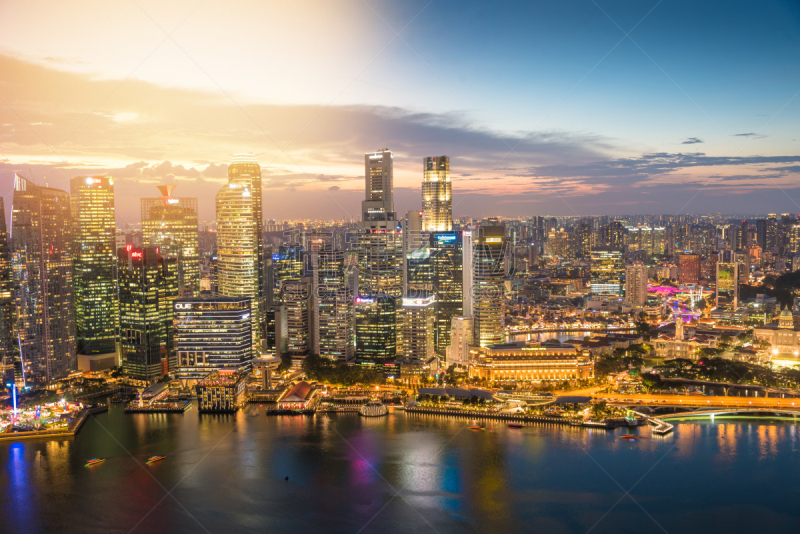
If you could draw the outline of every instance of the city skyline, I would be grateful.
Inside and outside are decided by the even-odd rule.
[[[797,181],[800,150],[794,126],[800,112],[798,8],[792,2],[740,3],[719,18],[715,6],[653,1],[634,6],[607,2],[537,6],[514,3],[490,8],[474,4],[454,10],[448,2],[393,4],[352,2],[298,10],[244,2],[230,11],[213,4],[91,6],[29,10],[13,5],[2,6],[0,64],[6,74],[0,108],[0,193],[8,204],[15,170],[38,184],[65,190],[73,176],[109,175],[120,198],[150,197],[152,185],[171,183],[193,187],[201,220],[213,220],[213,194],[226,180],[227,163],[233,153],[252,152],[263,162],[264,218],[358,219],[363,187],[360,157],[374,147],[390,147],[394,154],[395,210],[399,213],[420,208],[420,158],[445,153],[452,159],[453,215],[487,216],[800,212]],[[135,205],[126,202],[117,209],[118,224],[137,222]],[[303,21],[289,32],[270,21],[268,33],[254,20],[288,20]],[[35,23],[40,30],[33,41],[19,31]],[[483,51],[469,37],[479,30],[485,38]],[[439,83],[431,84],[423,72],[436,72]],[[445,12],[454,24],[436,24]]]

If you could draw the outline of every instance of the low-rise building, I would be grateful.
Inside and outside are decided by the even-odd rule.
[[[220,370],[197,382],[196,389],[199,411],[204,412],[234,412],[244,400],[245,394],[247,373]]]
[[[771,346],[771,350],[775,351],[779,354],[787,354],[796,356],[800,350],[800,327],[796,326],[794,320],[792,313],[789,309],[784,309],[779,315],[777,323],[773,323],[767,324],[762,327],[756,327],[753,331],[753,336],[755,340],[768,342]]]
[[[316,401],[316,387],[305,381],[301,381],[288,388],[279,398],[277,402],[277,408],[281,410],[302,410],[312,408]]]
[[[502,382],[538,382],[546,380],[564,380],[587,379],[594,377],[594,364],[590,351],[578,349],[571,345],[559,345],[520,341],[472,349],[469,377]]]

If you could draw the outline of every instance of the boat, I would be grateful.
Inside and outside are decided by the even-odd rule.
[[[105,461],[105,458],[96,458],[89,460],[86,464],[87,467],[96,465],[101,463]]]
[[[510,428],[522,428],[525,426],[521,423],[515,422],[509,422],[507,426]]]
[[[478,425],[470,425],[468,428],[473,431],[481,431],[485,430],[484,428]]]
[[[153,456],[149,458],[146,463],[149,464],[151,464],[162,460],[166,458],[166,456]]]
[[[631,441],[634,441],[640,438],[636,435],[628,434],[624,434],[619,437],[622,439],[627,439]]]

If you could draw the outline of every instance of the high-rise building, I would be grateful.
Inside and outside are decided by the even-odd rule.
[[[17,338],[15,334],[16,328],[16,312],[14,296],[14,288],[10,246],[6,223],[4,201],[0,196],[0,381],[0,386],[14,380],[13,375],[14,365],[18,358]]]
[[[465,365],[469,363],[470,359],[469,347],[472,339],[473,325],[472,317],[452,317],[450,336],[450,344],[446,349],[446,364],[448,367],[453,364],[460,365]]]
[[[397,351],[397,318],[395,298],[380,294],[369,296],[359,296],[355,298],[355,322],[356,358],[359,363],[365,363],[380,366],[387,362],[394,361]]]
[[[622,251],[605,247],[599,247],[591,250],[590,260],[591,272],[590,289],[591,295],[617,297],[622,296],[624,288],[625,262]]]
[[[381,149],[374,152],[365,154],[365,199],[362,203],[362,221],[395,221],[395,216],[393,200],[393,155],[389,149]]]
[[[698,284],[701,276],[701,258],[699,254],[690,253],[686,252],[679,255],[679,283],[684,284]]]
[[[423,231],[433,232],[452,231],[452,188],[449,171],[449,156],[425,157],[423,161],[422,204],[422,227]]]
[[[313,321],[313,288],[311,276],[283,281],[281,289],[281,300],[286,309],[287,325],[287,353],[296,358],[303,358],[311,353],[315,345],[316,326]]]
[[[483,347],[504,342],[504,315],[503,311],[504,303],[506,256],[507,245],[503,226],[482,226],[477,229],[477,234],[474,238],[472,310],[474,329],[474,345]]]
[[[181,298],[174,300],[174,340],[178,366],[178,378],[185,381],[201,379],[216,370],[248,372],[251,368],[253,356],[252,339],[251,301],[249,297],[234,297],[216,296],[214,297],[201,297]]]
[[[737,263],[724,263],[720,262],[716,264],[716,308],[729,307],[735,310],[738,306],[739,286],[739,271],[740,265]]]
[[[262,213],[261,168],[253,154],[236,154],[228,168],[228,183],[216,194],[217,248],[217,282],[218,294],[231,297],[249,297],[251,301],[251,309],[253,344],[253,351],[258,351],[263,333],[263,320],[265,312]]]
[[[95,356],[116,354],[116,333],[118,325],[118,302],[116,272],[116,252],[114,190],[113,179],[105,176],[73,177],[70,182],[71,196],[71,211],[73,227],[75,287],[75,310],[76,332],[79,354]]]
[[[69,371],[76,368],[76,349],[73,284],[73,244],[69,195],[63,191],[46,187],[40,187],[20,175],[15,175],[11,222],[12,262],[15,301],[17,312],[17,341],[20,352],[21,371],[25,385],[44,384],[67,375]]]
[[[403,363],[414,365],[425,365],[435,356],[435,322],[436,316],[434,295],[422,293],[414,298],[402,298],[402,323],[403,333],[402,337]]]
[[[414,285],[418,283],[422,273],[414,272],[415,262],[409,263],[409,257],[416,252],[428,245],[429,241],[428,237],[430,233],[422,230],[422,211],[413,210],[407,212],[405,217],[402,222],[402,227],[403,259],[403,272],[404,290],[403,294],[406,294],[409,288],[409,281],[412,280]],[[412,285],[412,289],[420,289],[413,285]],[[411,266],[412,272],[408,271]]]
[[[178,261],[179,285],[183,288],[188,287],[197,295],[200,290],[200,257],[197,198],[173,197],[172,192],[176,186],[171,184],[158,186],[163,196],[156,198],[141,198],[142,233],[144,246],[157,246],[162,256],[176,257]]]
[[[333,250],[333,235],[316,232],[309,235],[307,239],[307,267],[312,283],[312,314],[311,323],[316,326],[316,332],[312,336],[314,340],[312,352],[334,360],[347,361],[353,360],[354,296],[348,284],[346,269],[346,253],[341,250]]]
[[[166,374],[178,370],[173,335],[173,305],[179,294],[178,257],[161,255],[159,247],[152,246],[139,249],[128,247],[118,249],[119,308],[120,334],[120,359],[124,374],[133,379],[151,384]]]
[[[644,306],[647,300],[648,282],[648,270],[647,266],[640,262],[634,262],[633,264],[626,266],[625,279],[625,297],[628,302],[636,306]]]
[[[432,233],[430,242],[433,292],[436,298],[436,328],[435,343],[437,355],[441,358],[445,358],[447,348],[450,344],[450,335],[453,318],[471,314],[471,310],[464,307],[464,243],[463,232],[454,232],[436,232]]]

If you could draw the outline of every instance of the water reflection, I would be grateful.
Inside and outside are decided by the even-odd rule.
[[[634,442],[618,439],[622,432],[544,425],[512,429],[501,422],[483,421],[485,432],[466,430],[471,420],[399,413],[375,419],[353,415],[287,416],[199,414],[195,411],[161,416],[127,415],[114,406],[110,412],[88,422],[75,440],[0,444],[6,463],[0,475],[0,509],[6,530],[39,532],[64,530],[64,525],[85,525],[87,531],[128,531],[141,520],[136,532],[203,530],[187,520],[187,513],[158,486],[176,487],[173,495],[209,531],[235,532],[278,528],[307,532],[356,532],[369,522],[364,532],[551,532],[587,532],[619,499],[623,488],[635,487],[633,495],[669,532],[740,531],[749,529],[780,531],[800,521],[800,514],[787,487],[794,487],[798,459],[797,426],[789,422],[728,419],[683,421],[670,436],[653,435],[647,427],[635,430],[642,438]],[[647,531],[653,522],[629,499],[624,499],[592,532]],[[165,461],[144,467],[127,453],[140,461],[153,454],[168,455]],[[735,501],[737,522],[724,514],[703,512],[723,509]],[[109,458],[101,467],[85,469],[86,459],[96,456]],[[87,501],[102,512],[85,514]]]

